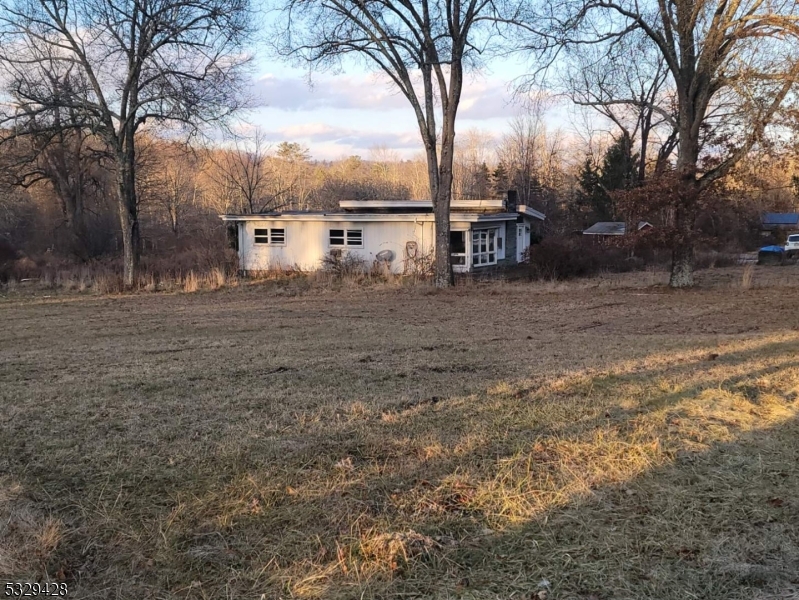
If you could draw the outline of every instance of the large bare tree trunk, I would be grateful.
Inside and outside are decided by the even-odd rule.
[[[453,283],[453,275],[450,256],[450,217],[451,195],[451,174],[449,183],[442,182],[439,187],[434,209],[435,223],[435,285],[439,288],[450,287]]]
[[[117,154],[117,188],[119,212],[123,243],[123,257],[124,263],[123,280],[125,288],[133,288],[138,271],[141,247],[137,200],[135,182],[135,152],[133,142],[133,132],[129,133],[123,147]]]
[[[697,176],[697,167],[699,151],[698,126],[697,111],[704,115],[704,110],[696,107],[692,99],[685,92],[681,98],[679,110],[679,145],[676,168],[678,180],[677,191],[677,199],[674,216],[674,234],[672,244],[672,265],[669,285],[673,288],[685,288],[693,286],[694,256],[695,235],[693,231],[697,204],[700,192]]]
[[[669,285],[673,288],[685,288],[694,286],[694,245],[691,232],[680,231],[679,226],[680,218],[679,213],[683,210],[682,207],[677,209],[678,239],[672,248],[672,264]]]
[[[449,287],[454,283],[451,261],[450,230],[450,215],[453,180],[454,148],[454,141],[455,133],[454,126],[456,105],[444,114],[440,162],[438,166],[438,187],[433,201],[436,225],[435,256],[435,285],[440,288]]]
[[[61,131],[57,138],[49,140],[49,144],[42,149],[41,154],[46,175],[52,186],[59,203],[66,227],[70,237],[70,251],[85,261],[88,257],[86,246],[86,233],[84,225],[84,202],[83,198],[84,186],[82,132]],[[57,117],[56,127],[62,126]]]

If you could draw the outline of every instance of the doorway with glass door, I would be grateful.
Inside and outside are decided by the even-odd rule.
[[[450,246],[452,267],[454,272],[464,272],[468,271],[467,252],[467,230],[450,230]]]

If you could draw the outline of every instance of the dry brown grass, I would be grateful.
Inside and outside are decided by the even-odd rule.
[[[771,271],[758,271],[758,286],[741,295],[728,293],[743,278],[740,270],[701,277],[702,290],[674,293],[626,277],[567,286],[469,284],[444,293],[424,288],[315,288],[302,277],[286,285],[269,282],[202,294],[4,299],[0,305],[6,335],[0,349],[0,473],[0,579],[66,578],[76,598],[529,598],[572,599],[795,598],[799,584],[799,336],[794,328],[799,311],[784,290],[763,287]]]
[[[187,293],[193,293],[199,290],[200,286],[200,282],[198,277],[194,271],[189,271],[185,276],[182,281],[183,291]]]
[[[748,290],[752,288],[754,278],[755,266],[754,264],[747,264],[743,269],[741,283],[741,287]]]

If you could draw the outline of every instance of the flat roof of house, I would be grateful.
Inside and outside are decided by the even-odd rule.
[[[341,200],[338,205],[343,209],[432,209],[433,205],[432,200]],[[505,205],[504,199],[453,199],[450,204],[451,208],[482,209],[503,209]]]
[[[335,211],[286,211],[268,213],[233,215],[229,214],[219,215],[223,221],[232,222],[290,220],[303,221],[348,221],[352,222],[385,221],[404,222],[411,221],[430,222],[434,221],[434,215],[430,213],[355,213]],[[478,213],[456,212],[450,214],[450,220],[454,222],[484,222],[516,220],[518,213]]]
[[[362,201],[344,200],[339,203],[342,210],[323,211],[305,211],[295,210],[277,211],[255,214],[230,214],[220,215],[224,221],[290,220],[306,220],[337,221],[341,220],[358,221],[430,221],[435,219],[432,213],[432,200],[366,200]],[[502,221],[514,219],[521,215],[543,221],[547,218],[540,211],[524,205],[517,206],[516,212],[506,212],[504,199],[470,200],[453,200],[451,206],[450,220],[464,222],[489,221]],[[392,211],[394,212],[372,212],[376,210]]]

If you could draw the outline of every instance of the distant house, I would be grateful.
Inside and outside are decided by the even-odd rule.
[[[766,231],[787,230],[799,230],[799,213],[763,213],[761,216],[762,229]]]
[[[368,201],[342,201],[338,211],[290,211],[255,214],[221,215],[222,220],[236,226],[240,267],[244,272],[294,268],[317,270],[322,268],[325,257],[339,257],[354,255],[367,261],[382,261],[395,273],[408,272],[419,260],[432,259],[434,251],[435,229],[432,201],[372,200]],[[545,220],[545,215],[530,207],[516,204],[515,193],[510,192],[507,199],[453,200],[451,204],[451,252],[453,267],[456,272],[469,272],[499,265],[511,265],[522,261],[531,240],[531,232],[535,224]]]
[[[627,232],[627,227],[625,222],[598,222],[587,229],[583,231],[583,235],[596,236],[624,236]],[[644,221],[639,221],[637,225],[637,231],[654,228],[651,223]]]

